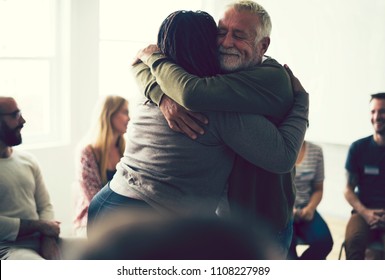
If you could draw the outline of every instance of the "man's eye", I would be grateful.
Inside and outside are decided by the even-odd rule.
[[[245,39],[245,36],[241,34],[235,34],[232,36],[236,39],[241,39],[239,40]]]

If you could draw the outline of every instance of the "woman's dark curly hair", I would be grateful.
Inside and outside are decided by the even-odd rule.
[[[201,11],[187,11],[181,10],[172,13],[164,20],[159,30],[157,44],[161,52],[171,59],[190,73],[200,77],[211,76],[218,74],[220,70],[218,61],[216,37],[217,37],[217,26],[212,16],[205,12]]]

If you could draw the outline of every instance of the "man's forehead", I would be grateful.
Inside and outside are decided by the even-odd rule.
[[[385,99],[379,98],[374,98],[371,100],[371,104],[374,105],[374,104],[377,105],[381,106],[385,106]]]
[[[0,97],[0,112],[12,112],[18,109],[18,106],[15,100],[11,97]]]
[[[370,103],[370,111],[376,111],[381,110],[381,111],[385,110],[385,99],[383,99],[373,98]]]
[[[234,10],[230,10],[226,11],[222,18],[220,19],[218,23],[218,27],[225,27],[231,25],[231,27],[235,29],[239,29],[241,31],[245,31],[249,29],[254,29],[257,27],[255,26],[259,24],[259,17],[247,11],[237,11],[233,9]]]

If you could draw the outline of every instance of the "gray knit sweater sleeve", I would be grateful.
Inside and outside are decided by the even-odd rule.
[[[219,130],[218,133],[222,139],[222,141],[238,154],[255,165],[274,173],[285,173],[290,171],[294,167],[298,153],[302,144],[306,130],[308,121],[308,99],[309,97],[307,93],[297,93],[295,96],[295,102],[292,109],[281,124],[277,127],[264,117],[258,115],[231,113],[227,113],[220,115],[217,121]]]
[[[249,69],[228,74],[202,78],[188,73],[181,67],[159,54],[154,54],[147,61],[149,68],[142,63],[134,66],[132,70],[140,87],[140,91],[144,93],[146,97],[159,104],[163,92],[182,106],[193,111],[217,111],[238,112],[259,114],[280,119],[286,115],[292,105],[293,99],[292,89],[290,80],[284,68],[278,62],[273,59],[268,59],[263,63]]]

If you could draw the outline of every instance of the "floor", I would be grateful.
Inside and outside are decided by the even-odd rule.
[[[342,242],[343,243],[344,239],[345,229],[347,222],[347,220],[340,218],[333,217],[331,216],[323,215],[323,217],[327,223],[331,231],[334,242],[334,245],[332,250],[326,259],[331,260],[338,260],[339,254],[341,247]],[[306,249],[306,245],[299,245],[298,248],[298,252],[299,254],[304,250]],[[344,249],[342,252],[341,259],[345,259],[345,254]]]

